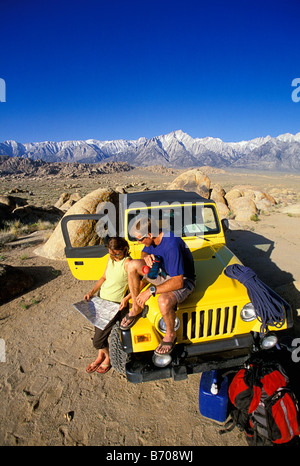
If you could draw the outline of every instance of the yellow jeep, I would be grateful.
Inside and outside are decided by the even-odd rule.
[[[118,324],[113,328],[110,341],[110,355],[113,368],[126,375],[127,379],[134,383],[171,377],[175,380],[181,380],[193,373],[239,366],[248,358],[251,352],[273,347],[277,341],[275,335],[282,331],[275,327],[269,328],[269,332],[262,337],[260,333],[260,323],[257,319],[255,309],[250,301],[246,287],[239,282],[225,275],[224,270],[227,266],[241,263],[226,245],[224,231],[227,227],[226,220],[221,221],[214,201],[206,199],[193,192],[165,190],[166,191],[147,191],[120,195],[118,208],[117,233],[124,236],[130,245],[131,258],[139,258],[143,245],[130,236],[130,224],[141,215],[154,217],[162,228],[167,228],[183,238],[193,255],[196,275],[196,286],[193,292],[183,303],[178,305],[176,315],[177,342],[170,359],[154,357],[154,351],[165,334],[165,326],[158,305],[157,296],[152,296],[147,302],[140,319],[129,330],[121,331]],[[75,278],[82,280],[98,280],[102,274],[107,263],[108,253],[106,246],[102,244],[77,248],[71,245],[67,227],[68,222],[85,219],[94,221],[96,229],[103,220],[103,214],[67,215],[62,219],[62,229],[66,246],[65,251],[69,266]],[[288,307],[285,311],[285,321],[282,330],[293,326],[291,311]]]

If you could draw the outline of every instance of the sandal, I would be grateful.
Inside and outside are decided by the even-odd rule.
[[[102,363],[103,362],[105,358],[103,354],[101,361],[97,363],[95,361],[91,363],[87,366],[86,371],[88,373],[92,373],[96,371]]]
[[[86,371],[88,373],[92,373],[96,371],[99,367],[101,364],[102,363],[94,364],[96,363],[92,363],[87,366]]]
[[[142,315],[140,314],[132,316],[131,316],[127,313],[125,316],[126,322],[130,322],[128,324],[124,326],[125,325],[120,325],[120,329],[123,330],[127,330],[131,328],[136,322],[140,317]]]
[[[167,355],[171,354],[175,346],[177,339],[176,337],[173,342],[165,342],[163,339],[160,343],[154,352],[156,355],[161,356]],[[158,349],[163,347],[164,346],[169,346],[170,348],[168,351],[161,353],[157,351]]]
[[[110,365],[112,364],[100,364],[98,368],[97,367],[96,372],[100,374],[104,374],[109,371],[112,366]]]

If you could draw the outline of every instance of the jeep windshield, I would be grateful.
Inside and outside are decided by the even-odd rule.
[[[143,217],[151,218],[152,222],[153,236],[157,236],[161,230],[173,232],[175,236],[184,237],[189,237],[202,236],[220,233],[220,226],[214,205],[194,204],[181,204],[177,203],[167,204],[160,203],[159,205],[153,205],[145,207],[132,207],[128,210],[127,225],[128,237],[131,242],[136,240],[134,234],[135,228],[139,220]]]

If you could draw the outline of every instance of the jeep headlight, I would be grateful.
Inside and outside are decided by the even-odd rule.
[[[166,325],[164,321],[163,317],[161,317],[158,323],[158,328],[160,332],[165,333],[166,333]],[[174,330],[177,331],[180,326],[180,321],[178,317],[175,318],[175,323]]]
[[[165,367],[170,364],[172,360],[172,356],[169,354],[163,354],[159,355],[154,353],[152,359],[153,363],[158,367],[162,368]]]
[[[270,333],[263,337],[263,338],[260,343],[261,348],[264,349],[270,349],[274,347],[278,342],[278,340],[277,336],[273,333]]]
[[[243,307],[240,314],[242,320],[246,322],[249,322],[254,320],[255,318],[256,320],[256,312],[254,307],[252,303],[248,303],[244,306]]]

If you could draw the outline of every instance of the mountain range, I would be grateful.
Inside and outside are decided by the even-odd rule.
[[[300,131],[295,135],[288,133],[274,137],[268,136],[240,142],[224,142],[218,138],[207,137],[203,138],[193,138],[182,130],[178,130],[167,134],[147,139],[143,137],[136,140],[123,140],[101,141],[92,139],[84,140],[53,142],[20,143],[15,141],[5,141],[0,144],[0,155],[5,155],[49,162],[82,163],[127,162],[136,166],[162,165],[168,167],[194,167],[206,165],[221,167],[244,168],[260,170],[300,171]]]

